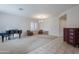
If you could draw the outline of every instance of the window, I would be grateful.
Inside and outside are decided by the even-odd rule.
[[[31,30],[33,31],[37,30],[38,24],[35,22],[31,22]]]

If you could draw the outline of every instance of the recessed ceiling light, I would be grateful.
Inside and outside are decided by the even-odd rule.
[[[25,10],[23,8],[19,8],[20,11]]]

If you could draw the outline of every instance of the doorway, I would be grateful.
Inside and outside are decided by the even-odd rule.
[[[62,16],[59,18],[59,36],[63,37],[63,30],[66,26],[67,16],[66,14]]]

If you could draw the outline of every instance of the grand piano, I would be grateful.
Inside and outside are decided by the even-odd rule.
[[[12,30],[8,30],[5,32],[4,33],[0,33],[0,36],[2,36],[2,42],[4,42],[4,37],[8,37],[8,41],[9,40],[11,39],[11,35],[13,35],[14,38],[14,34],[19,34],[19,39],[21,37],[22,31],[23,30],[13,29]]]

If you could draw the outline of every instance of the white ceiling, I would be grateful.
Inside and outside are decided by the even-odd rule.
[[[23,16],[28,17],[32,17],[32,15],[41,14],[45,14],[49,15],[53,17],[57,17],[59,15],[63,12],[70,8],[75,7],[73,6],[77,6],[74,4],[4,4],[0,5],[0,11],[2,12],[11,13],[11,14]],[[25,10],[20,11],[19,8],[23,8]]]

